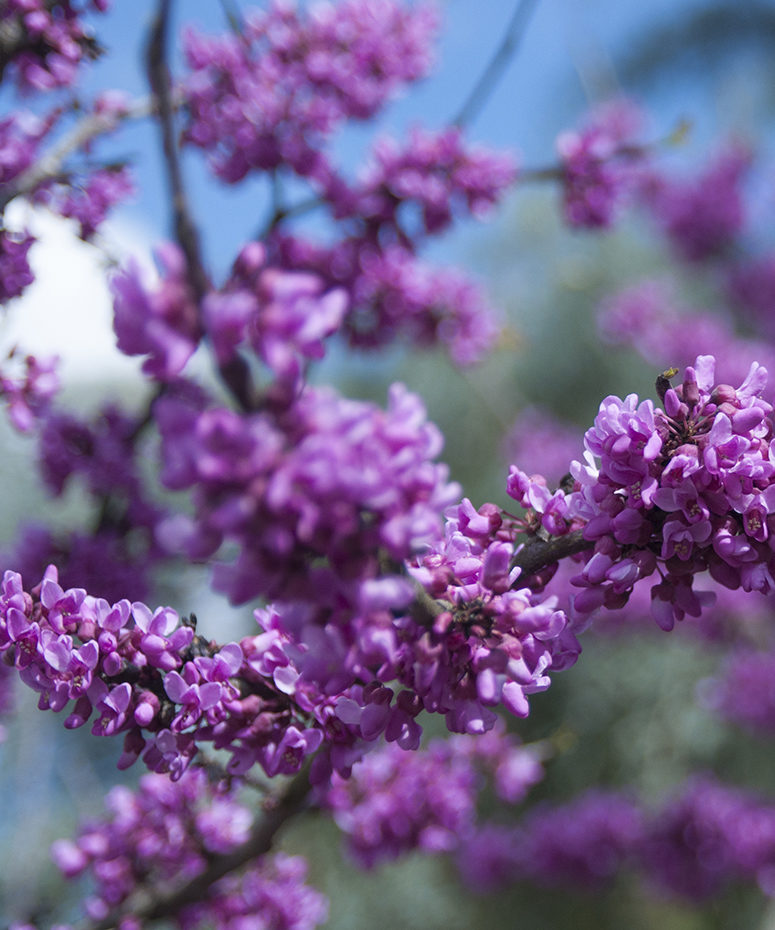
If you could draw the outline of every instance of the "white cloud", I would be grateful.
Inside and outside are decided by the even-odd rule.
[[[9,304],[5,319],[0,320],[0,352],[4,355],[16,344],[23,353],[44,357],[58,355],[61,360],[59,372],[64,386],[88,382],[136,378],[141,360],[128,358],[117,350],[112,325],[112,306],[107,280],[108,259],[103,251],[78,239],[74,222],[59,218],[45,210],[15,201],[6,212],[6,224],[13,229],[28,229],[38,240],[30,252],[30,263],[37,279],[22,296]],[[152,268],[148,236],[124,223],[105,223],[104,237],[113,258],[121,261],[132,255]]]

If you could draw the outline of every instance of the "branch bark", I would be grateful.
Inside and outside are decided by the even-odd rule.
[[[533,574],[564,558],[584,551],[593,547],[596,542],[584,538],[583,530],[579,529],[561,536],[553,537],[547,540],[534,537],[524,544],[513,560],[513,566],[522,568],[522,576]]]

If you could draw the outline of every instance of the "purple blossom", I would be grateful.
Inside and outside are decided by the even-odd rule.
[[[76,220],[79,225],[79,236],[86,241],[93,237],[111,209],[116,205],[128,199],[136,192],[130,171],[125,166],[116,168],[99,169],[75,181],[71,179],[68,184],[53,182],[42,185],[35,190],[34,201],[44,205],[61,216]]]
[[[775,810],[747,793],[723,785],[710,778],[696,778],[688,782],[680,796],[652,820],[642,842],[639,853],[640,865],[654,884],[670,893],[697,900],[706,898],[716,893],[731,881],[754,876],[770,867],[775,846]]]
[[[175,783],[162,775],[144,775],[137,792],[121,787],[113,788],[106,798],[106,815],[82,827],[75,841],[59,840],[52,847],[52,857],[65,876],[72,879],[87,871],[93,876],[95,887],[85,906],[88,914],[94,920],[104,919],[137,891],[156,881],[161,887],[192,881],[206,869],[209,854],[229,854],[248,840],[254,816],[228,791],[210,784],[203,769],[193,769]],[[326,918],[326,899],[303,884],[306,870],[305,861],[280,854],[253,862],[241,878],[227,878],[214,885],[204,902],[187,906],[176,918],[176,925],[186,930],[204,923],[222,928],[236,928],[247,916],[258,917],[280,930],[311,930]]]
[[[770,490],[775,473],[769,447],[772,440],[771,405],[761,397],[766,385],[766,370],[754,362],[740,388],[714,384],[714,357],[701,355],[685,372],[683,383],[674,390],[664,375],[658,383],[664,411],[630,394],[624,401],[612,396],[602,402],[594,427],[587,432],[585,462],[572,462],[571,470],[577,489],[562,504],[566,509],[559,527],[543,526],[559,536],[573,525],[582,525],[585,538],[596,542],[585,567],[572,583],[584,589],[574,600],[574,611],[581,616],[601,606],[621,608],[634,584],[657,569],[656,550],[660,553],[662,581],[652,588],[652,608],[659,625],[668,630],[685,615],[698,616],[713,594],[693,591],[692,577],[708,569],[712,577],[728,587],[767,593],[775,584],[771,571],[768,520],[775,503],[775,491]],[[539,483],[519,481],[520,494],[539,514],[546,506],[547,493]],[[623,554],[623,546],[636,547],[639,552]]]
[[[209,294],[203,302],[204,323],[220,364],[227,364],[242,345],[249,345],[268,367],[289,395],[293,396],[302,384],[302,361],[322,358],[325,353],[324,340],[339,330],[343,321],[348,301],[346,292],[340,288],[327,289],[324,279],[308,272],[294,272],[266,266],[264,249],[254,242],[242,250],[235,263],[233,275],[222,293]]]
[[[328,914],[328,903],[325,897],[304,883],[307,869],[306,862],[301,857],[278,853],[270,859],[262,860],[239,877],[229,876],[216,884],[206,902],[188,907],[181,912],[179,922],[181,930],[191,930],[204,924],[222,930],[238,930],[259,917],[265,926],[285,930],[311,930],[325,922]]]
[[[370,119],[402,85],[424,76],[430,64],[430,42],[437,28],[436,17],[430,6],[407,7],[392,0],[375,0],[367,4],[349,1],[335,5],[316,4],[305,16],[289,4],[275,3],[267,10],[246,16],[241,35],[209,38],[190,30],[185,36],[185,51],[191,73],[185,85],[190,122],[186,130],[186,140],[209,153],[214,172],[225,181],[235,183],[252,170],[268,171],[282,165],[306,177],[328,178],[329,170],[320,146],[345,119]]]
[[[732,144],[718,154],[715,159],[702,174],[691,181],[674,182],[661,178],[655,178],[647,188],[647,201],[678,255],[688,261],[699,262],[715,257],[724,252],[734,241],[741,229],[745,218],[741,184],[751,161],[750,151],[744,145]]]
[[[238,543],[240,550],[236,562],[218,567],[216,583],[236,601],[244,601],[259,593],[271,597],[293,589],[295,599],[317,601],[323,577],[336,586],[359,576],[364,582],[375,576],[375,559],[380,549],[401,560],[440,536],[440,513],[455,497],[456,487],[448,482],[446,468],[431,461],[441,448],[439,432],[427,422],[420,402],[399,384],[391,388],[386,412],[371,405],[342,399],[333,393],[308,389],[287,414],[277,421],[265,414],[242,415],[217,408],[197,413],[180,401],[167,397],[158,404],[166,468],[162,478],[174,488],[196,485],[194,522],[178,521],[162,529],[167,544],[193,548],[199,556],[214,552],[223,539]],[[309,559],[318,560],[320,569],[310,574]],[[177,436],[188,432],[185,445]]]
[[[561,162],[565,221],[572,227],[603,228],[610,226],[622,199],[634,188],[642,170],[638,163],[645,157],[645,148],[636,146],[634,140],[641,127],[640,115],[628,101],[615,101],[594,113],[588,126],[580,131],[563,133],[557,138],[556,146]]]
[[[617,344],[631,345],[650,365],[657,358],[668,359],[678,365],[692,363],[696,346],[718,358],[718,374],[731,383],[742,381],[746,377],[752,358],[756,358],[770,371],[775,367],[775,354],[766,341],[738,336],[732,321],[720,312],[682,306],[669,281],[659,279],[642,281],[611,296],[601,304],[598,319],[598,328],[604,340]]]
[[[362,867],[367,868],[415,849],[430,853],[449,852],[458,848],[474,830],[476,795],[483,786],[483,776],[492,774],[498,767],[511,766],[527,751],[501,730],[487,734],[483,745],[478,738],[458,737],[445,741],[433,741],[427,748],[408,753],[394,745],[370,752],[355,768],[347,781],[335,776],[323,802],[332,811],[336,823],[346,836],[350,853]],[[518,780],[524,793],[542,774],[525,770],[523,776],[512,781],[509,800],[516,800],[518,795],[513,790]]]
[[[552,808],[542,804],[533,808],[523,821],[519,829],[517,863],[514,876],[548,886],[567,885],[598,888],[613,878],[640,842],[643,832],[643,822],[639,809],[625,796],[613,792],[591,791],[567,804]]]
[[[336,216],[356,215],[363,218],[368,225],[378,224],[381,238],[389,231],[405,235],[409,232],[399,220],[409,203],[419,209],[423,233],[436,234],[451,225],[454,213],[461,207],[476,217],[484,215],[514,182],[517,173],[515,164],[510,157],[466,146],[460,130],[454,127],[435,134],[415,126],[411,131],[408,142],[403,145],[388,137],[378,140],[374,147],[372,161],[361,180],[341,204],[335,194],[332,199]]]
[[[91,30],[83,20],[84,5],[66,0],[48,3],[43,0],[8,0],[0,14],[0,20],[17,20],[25,38],[11,59],[15,73],[17,85],[22,92],[45,91],[68,86],[75,81],[80,63],[85,59],[96,55],[97,50]],[[108,7],[108,0],[93,0],[89,4],[95,11],[104,12]]]
[[[382,246],[367,230],[362,235],[346,238],[330,248],[314,246],[300,239],[276,234],[271,239],[272,254],[279,265],[296,270],[312,269],[335,286],[345,288],[350,296],[349,309],[342,328],[351,344],[366,348],[378,347],[402,337],[422,347],[439,343],[446,347],[456,364],[469,365],[481,360],[493,347],[499,333],[497,316],[489,300],[477,284],[453,269],[435,268],[418,259],[407,240]]]
[[[771,651],[754,651],[749,648],[741,647],[731,653],[724,661],[716,676],[702,683],[701,692],[704,703],[726,719],[744,726],[756,733],[767,735],[775,732],[775,658]]]
[[[446,713],[447,727],[454,732],[482,733],[492,727],[495,719],[490,708],[501,703],[518,717],[528,715],[527,695],[546,689],[549,684],[548,669],[571,666],[581,650],[562,610],[558,610],[557,599],[534,594],[529,588],[517,589],[518,571],[509,567],[514,548],[510,538],[512,530],[485,504],[474,520],[470,501],[464,500],[459,506],[448,511],[444,545],[435,547],[411,570],[414,577],[434,596],[455,605],[438,617],[432,631],[421,635],[416,645],[405,644],[402,649],[403,680],[417,691],[426,709]]]
[[[29,251],[35,240],[32,236],[25,232],[15,233],[0,227],[0,304],[5,304],[10,300],[21,295],[26,288],[34,282],[34,276],[29,264],[27,256]]]
[[[735,305],[756,327],[771,339],[775,330],[775,261],[772,254],[767,254],[747,262],[742,261],[735,264],[729,272],[727,286],[728,292]]]
[[[158,288],[149,292],[142,283],[140,268],[134,263],[114,277],[112,284],[114,304],[114,325],[118,348],[127,355],[148,355],[142,369],[152,377],[165,381],[171,380],[179,375],[195,350],[201,334],[197,308],[187,282],[184,256],[177,246],[168,244],[156,253],[163,273]]]
[[[19,432],[27,433],[32,431],[49,409],[50,403],[60,387],[57,374],[58,358],[38,359],[32,355],[25,356],[21,376],[14,373],[13,368],[18,368],[18,363],[12,352],[8,359],[12,366],[11,371],[0,372],[0,392],[8,404],[9,418],[12,424]]]

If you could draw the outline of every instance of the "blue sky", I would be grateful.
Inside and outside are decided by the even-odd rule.
[[[683,11],[700,3],[653,0],[648,4],[608,0],[540,0],[518,50],[484,108],[471,126],[470,137],[494,146],[519,151],[526,166],[551,162],[555,134],[580,119],[591,100],[617,87],[617,60],[657,22],[677,21]],[[401,135],[412,122],[439,127],[458,110],[502,36],[514,8],[514,0],[448,0],[440,5],[444,18],[436,74],[387,109],[377,129]],[[232,191],[209,180],[200,155],[191,152],[185,160],[185,173],[197,217],[202,225],[210,266],[223,271],[241,240],[259,225],[264,205],[261,183],[250,183]],[[140,63],[142,43],[156,3],[116,3],[100,25],[100,34],[110,53],[89,77],[89,88],[119,86],[137,94],[145,92],[145,80]],[[164,189],[157,156],[158,142],[148,126],[128,128],[115,142],[116,152],[139,157],[140,196],[123,213],[136,225],[146,226],[153,237],[166,234]],[[680,117],[703,110],[694,85],[689,80],[672,86],[670,94],[658,103],[657,131],[664,131]],[[191,0],[177,4],[178,22],[193,21],[209,31],[222,31],[225,27],[220,4],[214,0]],[[356,164],[373,128],[349,132],[337,149],[347,164]]]

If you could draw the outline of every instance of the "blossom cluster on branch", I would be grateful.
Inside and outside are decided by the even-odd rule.
[[[692,337],[662,289],[648,284],[608,302],[599,323],[610,340],[636,344],[647,356],[702,342],[695,364],[657,377],[660,407],[635,395],[606,397],[581,447],[542,412],[524,418],[511,444],[515,459],[505,489],[524,511],[471,503],[440,460],[444,440],[416,394],[394,383],[383,407],[316,383],[310,372],[334,347],[441,346],[459,367],[477,363],[496,347],[500,324],[481,288],[458,270],[432,266],[420,254],[430,239],[499,205],[513,186],[539,179],[558,184],[568,226],[606,229],[627,205],[648,205],[675,254],[693,267],[729,260],[724,287],[755,318],[768,319],[773,262],[738,263],[733,254],[746,217],[741,187],[751,156],[741,145],[728,147],[697,183],[670,180],[656,165],[661,143],[646,143],[640,112],[619,100],[557,139],[558,164],[530,173],[512,157],[471,143],[465,126],[413,127],[404,141],[385,135],[372,144],[362,169],[348,173],[336,158],[337,132],[378,115],[393,97],[428,74],[439,16],[429,5],[386,0],[350,0],[299,7],[283,0],[233,19],[225,36],[184,32],[185,73],[173,78],[166,46],[173,3],[159,0],[146,48],[151,99],[134,102],[113,91],[86,102],[68,95],[87,59],[99,53],[83,14],[107,11],[103,1],[11,0],[0,4],[0,66],[25,94],[53,93],[51,108],[41,117],[22,107],[0,120],[0,208],[20,199],[72,221],[80,238],[96,244],[110,209],[130,198],[135,183],[127,163],[97,156],[102,139],[144,116],[160,131],[175,239],[158,247],[155,278],[131,259],[110,273],[117,349],[141,360],[145,389],[132,412],[106,404],[90,420],[70,414],[58,398],[55,362],[12,350],[0,371],[0,390],[15,429],[36,436],[41,480],[56,499],[78,482],[92,506],[87,527],[27,526],[5,555],[0,593],[0,713],[10,716],[9,668],[70,728],[124,739],[118,768],[145,762],[139,793],[117,788],[108,797],[108,816],[54,847],[54,858],[67,878],[91,872],[96,887],[84,905],[88,930],[135,930],[164,918],[184,929],[260,926],[305,930],[325,921],[326,902],[304,884],[304,861],[271,850],[277,829],[307,807],[330,813],[364,868],[411,850],[455,852],[471,885],[490,888],[504,880],[600,883],[633,862],[661,887],[699,898],[730,879],[753,879],[772,892],[772,806],[708,781],[693,783],[677,805],[650,816],[625,795],[592,794],[564,808],[533,808],[513,827],[479,817],[486,805],[515,805],[527,798],[553,751],[547,744],[522,745],[501,720],[528,716],[532,698],[581,655],[580,637],[601,607],[614,614],[647,599],[662,630],[711,608],[713,586],[768,596],[775,588],[775,435],[766,385],[771,346],[735,336],[733,321],[707,316]],[[268,217],[219,280],[202,251],[182,172],[182,156],[204,158],[216,179],[231,185],[262,177],[272,200]],[[230,643],[202,637],[195,617],[151,605],[156,572],[206,565],[213,588],[238,605],[252,603],[258,628]],[[772,700],[735,697],[746,661],[763,696],[772,661],[741,653],[704,685],[707,704],[748,725],[772,728]],[[32,234],[0,221],[0,303],[12,310],[32,284]],[[453,737],[422,745],[433,714]],[[327,234],[315,236],[304,219],[313,210],[325,215]],[[263,798],[252,812],[239,789],[258,786]],[[739,387],[717,381],[712,352]]]

